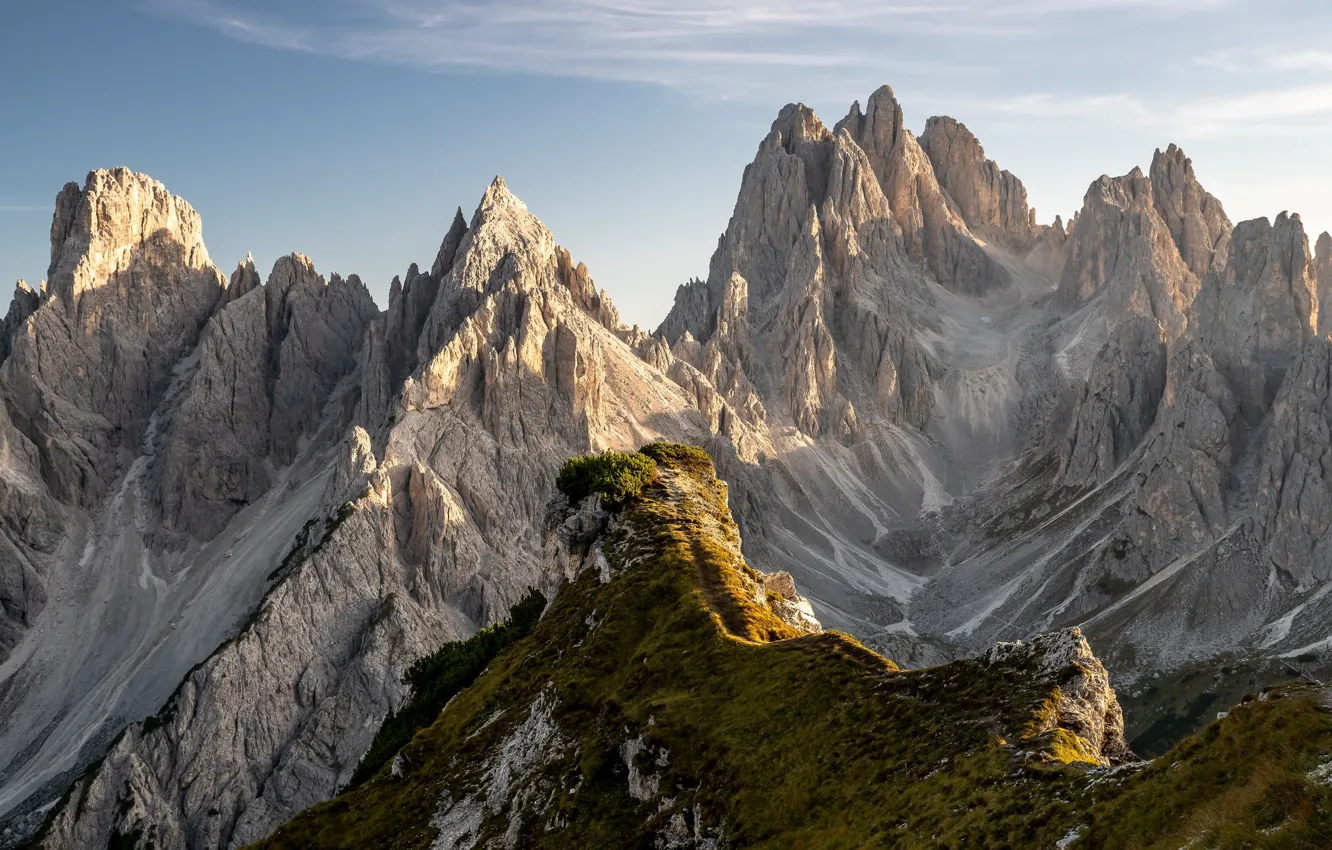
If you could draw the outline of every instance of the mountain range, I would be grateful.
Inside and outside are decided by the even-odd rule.
[[[1332,235],[1310,243],[1297,214],[1232,224],[1177,146],[1156,151],[1147,170],[1094,180],[1073,220],[1039,225],[1019,179],[992,162],[964,124],[939,116],[914,136],[886,86],[830,127],[801,104],[784,107],[742,177],[736,207],[703,279],[685,283],[656,331],[627,327],[590,275],[497,177],[469,219],[458,210],[429,269],[411,264],[380,311],[357,276],[326,278],[300,253],[278,259],[264,281],[248,257],[228,277],[209,259],[196,211],[150,178],[122,169],[94,172],[56,196],[48,280],[35,290],[20,281],[0,332],[0,846],[96,847],[152,825],[154,847],[241,847],[346,787],[385,717],[412,696],[401,674],[418,658],[501,620],[533,587],[554,601],[583,578],[553,547],[548,508],[567,457],[666,441],[704,447],[725,482],[744,561],[769,574],[790,574],[821,624],[909,669],[938,669],[1049,632],[1093,646],[1124,706],[1124,749],[1160,753],[1248,692],[1283,679],[1324,677],[1332,638],[1332,339]]]

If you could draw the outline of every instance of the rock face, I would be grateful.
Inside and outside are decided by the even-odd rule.
[[[404,697],[399,674],[417,656],[499,618],[533,585],[551,588],[542,566],[539,529],[556,468],[570,454],[664,434],[701,440],[707,427],[682,390],[652,372],[606,324],[614,310],[535,217],[497,179],[464,229],[455,225],[444,245],[454,254],[436,263],[441,279],[412,270],[384,313],[374,313],[358,280],[319,279],[308,260],[297,255],[279,260],[265,285],[231,300],[212,319],[165,436],[159,478],[163,519],[183,538],[225,537],[253,511],[277,498],[281,485],[301,487],[304,525],[268,563],[268,593],[237,637],[211,653],[153,718],[130,727],[54,818],[45,846],[81,847],[150,823],[159,846],[234,847],[254,841],[302,809],[331,795],[350,776],[381,718]],[[201,447],[199,437],[211,419],[230,437]],[[331,456],[321,448],[331,438],[341,445]],[[413,353],[403,347],[412,338],[423,341]]]
[[[126,464],[122,452],[133,454],[168,383],[175,364],[191,350],[225,287],[225,279],[211,263],[202,241],[200,216],[184,201],[169,194],[161,184],[123,169],[90,173],[84,187],[68,183],[58,197],[52,227],[52,255],[45,298],[15,341],[3,375],[14,424],[39,450],[44,481],[60,500],[86,508],[101,498]]]
[[[936,117],[917,142],[887,86],[831,128],[801,104],[783,108],[742,177],[735,209],[703,279],[687,282],[654,335],[623,327],[609,297],[498,178],[469,217],[454,215],[428,268],[411,264],[379,311],[356,276],[325,278],[299,253],[278,259],[264,282],[249,258],[226,279],[209,261],[195,211],[149,178],[122,170],[95,172],[57,197],[48,285],[18,288],[0,334],[0,729],[0,847],[31,834],[55,799],[46,847],[98,846],[152,824],[157,847],[235,847],[257,839],[349,778],[378,721],[404,698],[399,674],[419,654],[501,618],[527,590],[577,578],[596,556],[590,547],[552,561],[542,531],[556,470],[569,455],[667,438],[705,446],[717,463],[754,572],[745,585],[788,630],[843,629],[904,659],[940,662],[1038,634],[1080,627],[1121,682],[1215,662],[1226,653],[1261,659],[1321,651],[1332,613],[1325,543],[1329,520],[1326,299],[1332,280],[1332,236],[1311,253],[1298,215],[1231,224],[1176,146],[1156,154],[1148,171],[1094,180],[1074,220],[1035,225],[1021,182],[994,164],[962,123]],[[1122,745],[1092,664],[1060,710],[1100,760]]]
[[[166,430],[163,462],[156,469],[160,477],[154,492],[160,500],[164,532],[180,532],[206,541],[220,532],[240,508],[258,501],[275,479],[275,471],[295,460],[301,442],[314,437],[329,399],[337,385],[354,370],[367,327],[377,312],[367,291],[356,276],[324,282],[307,257],[295,255],[279,259],[262,290],[251,262],[238,268],[227,291],[228,303],[211,318],[200,345],[196,370],[183,389],[183,398]],[[338,425],[349,425],[345,414]]]
[[[1059,283],[1060,299],[1071,305],[1081,304],[1100,294],[1108,310],[1117,316],[1137,315],[1154,317],[1172,338],[1182,333],[1187,323],[1186,317],[1199,288],[1198,276],[1185,264],[1167,224],[1163,221],[1155,203],[1152,181],[1137,168],[1120,178],[1101,177],[1088,190],[1071,236],[1069,256]]]
[[[1194,174],[1192,163],[1176,145],[1171,144],[1164,153],[1158,149],[1153,158],[1150,173],[1154,201],[1158,212],[1169,230],[1183,260],[1195,277],[1200,279],[1217,264],[1224,264],[1233,227],[1218,200],[1202,188]]]
[[[1005,241],[1016,250],[1024,248],[1034,235],[1034,211],[1028,207],[1025,187],[1017,177],[987,158],[980,143],[964,124],[946,116],[929,118],[920,141],[941,186],[956,204],[964,221],[973,232]]]
[[[1325,305],[1319,314],[1319,333],[1324,335],[1332,331],[1332,235],[1325,231],[1316,239],[1315,268],[1320,304]]]
[[[1323,336],[1307,344],[1290,371],[1275,401],[1257,486],[1258,535],[1270,545],[1272,561],[1305,588],[1332,579],[1332,538],[1328,534],[1332,521],[1332,400],[1332,342]]]

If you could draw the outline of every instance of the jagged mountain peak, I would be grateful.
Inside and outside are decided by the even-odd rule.
[[[51,230],[51,264],[47,274],[52,292],[73,302],[85,291],[101,286],[138,257],[157,265],[178,265],[200,271],[212,266],[202,239],[202,219],[187,201],[170,193],[163,184],[149,176],[122,168],[90,171],[83,186],[69,182],[58,195]]]
[[[1192,162],[1177,145],[1171,143],[1163,153],[1159,148],[1154,155],[1150,170],[1154,202],[1180,252],[1182,258],[1196,277],[1201,278],[1216,265],[1226,263],[1227,249],[1233,228],[1219,200],[1205,190],[1196,177]]]
[[[1025,187],[1017,177],[987,158],[981,143],[965,124],[945,115],[928,118],[920,143],[929,157],[940,185],[957,205],[963,219],[972,231],[1003,242],[1012,250],[1022,251],[1032,239],[1035,229],[1035,211],[1028,207]]]
[[[478,207],[478,212],[507,209],[515,209],[526,213],[527,209],[526,204],[510,191],[506,182],[502,176],[496,175],[485,192]]]

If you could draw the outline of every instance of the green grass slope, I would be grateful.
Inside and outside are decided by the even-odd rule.
[[[1045,669],[1031,654],[977,659],[908,672],[839,633],[806,634],[784,622],[759,592],[758,576],[744,563],[723,485],[700,452],[658,446],[647,449],[657,465],[651,479],[627,502],[599,544],[612,579],[591,568],[566,585],[528,636],[509,646],[385,767],[358,788],[307,811],[256,846],[267,848],[496,847],[548,848],[751,847],[767,848],[1332,847],[1329,823],[1332,725],[1318,689],[1288,686],[1254,698],[1152,763],[1108,767],[1095,745],[1064,722],[1061,686],[1094,672],[1088,668]]]

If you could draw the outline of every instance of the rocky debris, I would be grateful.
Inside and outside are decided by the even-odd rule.
[[[1200,279],[1216,265],[1225,265],[1232,228],[1219,200],[1203,189],[1194,175],[1192,162],[1177,145],[1171,144],[1164,153],[1158,149],[1154,155],[1150,170],[1153,200],[1176,245],[1183,260],[1195,277]]]
[[[1058,698],[1046,716],[1027,733],[1027,738],[1036,738],[1061,729],[1071,732],[1081,741],[1086,752],[1104,765],[1117,764],[1130,760],[1133,756],[1125,740],[1123,714],[1105,668],[1095,656],[1079,629],[1072,628],[1041,635],[1030,640],[1000,643],[985,653],[982,659],[987,665],[1006,665],[1023,670],[1037,681],[1050,681],[1058,686]]]
[[[949,117],[936,116],[928,119],[920,143],[931,163],[939,184],[957,206],[962,218],[972,232],[1004,242],[1015,251],[1024,250],[1034,234],[1034,211],[1028,207],[1025,187],[1017,177],[986,158],[982,145],[965,125]]]

